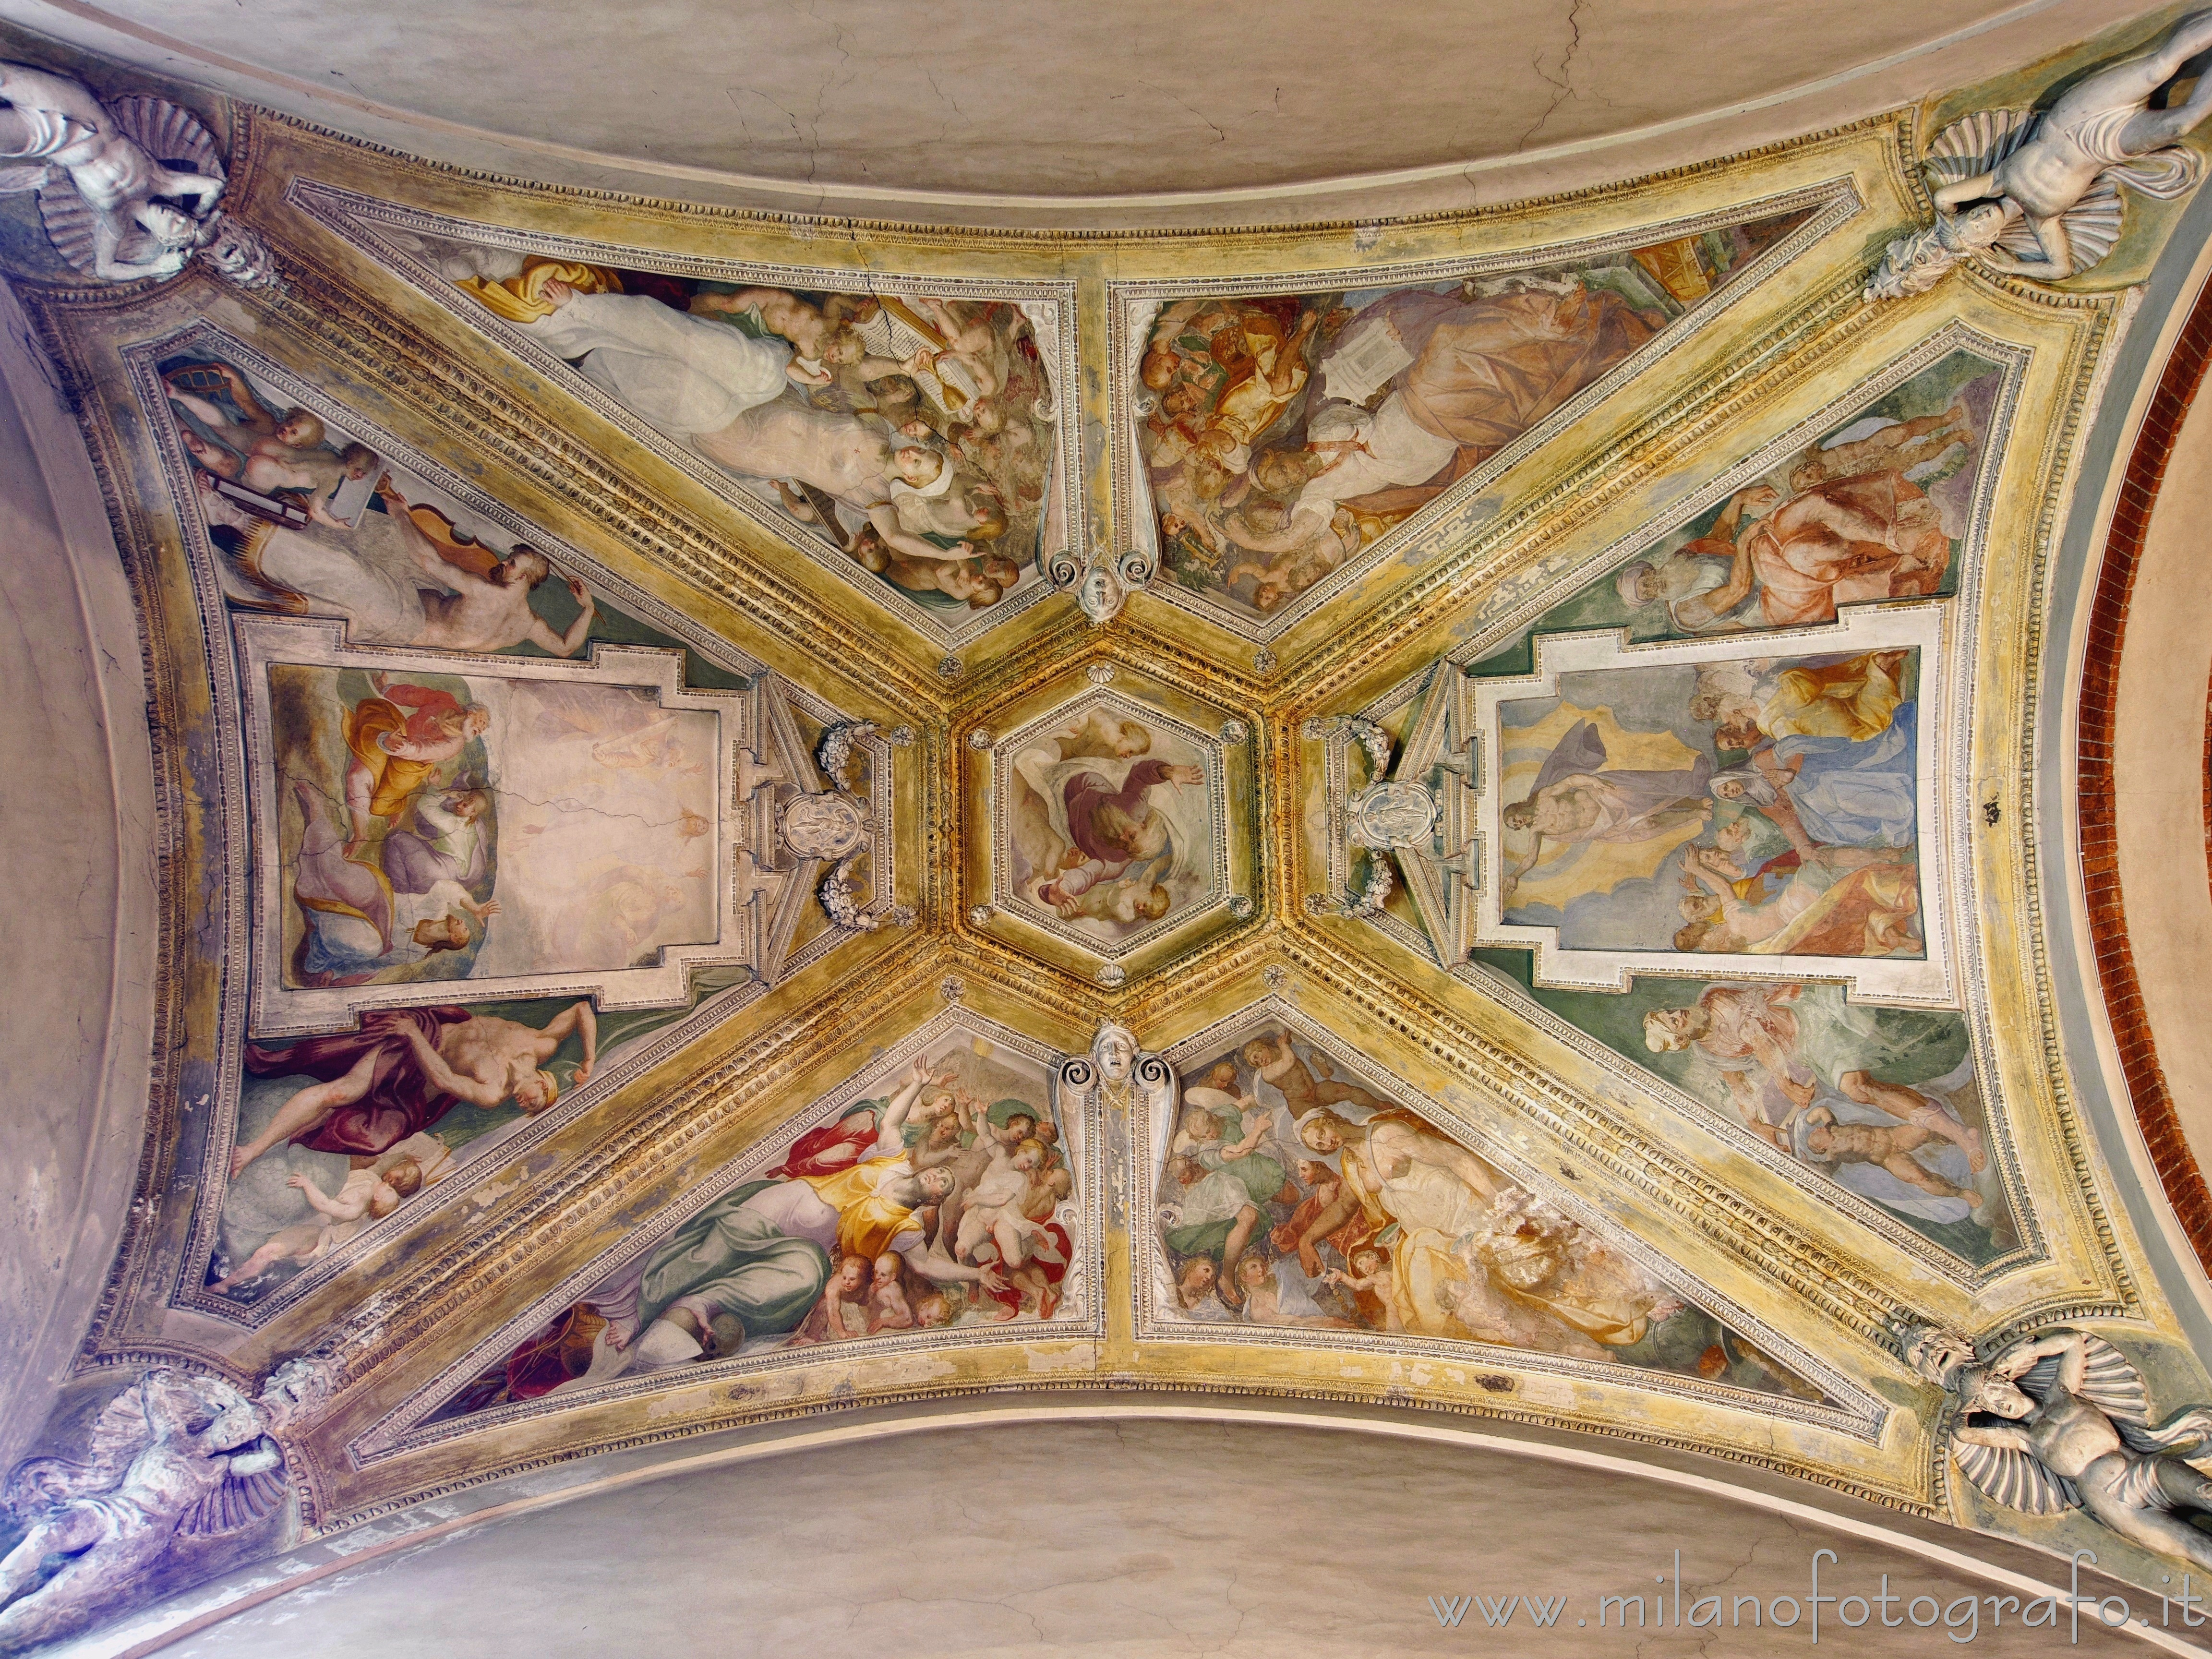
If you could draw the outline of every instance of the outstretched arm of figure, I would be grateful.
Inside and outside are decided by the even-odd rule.
[[[1361,1201],[1348,1180],[1335,1201],[1325,1207],[1298,1237],[1296,1247],[1303,1269],[1309,1278],[1318,1276],[1322,1267],[1316,1246],[1361,1212]]]
[[[1939,212],[1949,212],[1964,204],[1979,201],[1999,194],[1999,189],[1994,172],[1987,171],[1939,188],[1934,195],[1934,204]]]
[[[1322,313],[1319,309],[1309,309],[1300,319],[1294,331],[1276,355],[1275,362],[1266,375],[1269,388],[1278,397],[1285,396],[1291,391],[1298,370],[1303,367],[1302,357],[1304,347],[1320,323]]]
[[[419,1030],[410,1025],[403,1032],[419,1067],[434,1087],[465,1103],[489,1108],[499,1105],[507,1096],[503,1079],[490,1082],[453,1070]]]
[[[1717,617],[1731,611],[1751,594],[1756,579],[1751,548],[1753,537],[1760,526],[1755,521],[1735,542],[1735,550],[1727,580],[1718,587],[1695,598],[1712,617]]]
[[[2014,1450],[2033,1455],[2033,1441],[2028,1431],[2008,1425],[1961,1426],[1953,1431],[1953,1438],[1962,1443],[2001,1449]]]
[[[182,270],[191,257],[191,247],[164,250],[144,260],[125,260],[118,256],[121,241],[110,222],[103,216],[94,220],[94,274],[109,282],[126,282],[150,276],[167,276]]]
[[[2031,222],[2045,255],[2039,258],[2024,258],[1994,246],[1978,251],[1978,261],[1990,270],[2044,281],[2057,281],[2074,274],[2075,266],[2069,235],[2062,216]]]
[[[690,302],[690,310],[699,314],[732,313],[757,307],[763,308],[764,319],[769,309],[796,302],[795,297],[789,290],[770,288],[751,287],[728,293],[712,292],[698,294]]]
[[[362,1190],[333,1198],[325,1194],[311,1176],[300,1172],[289,1177],[286,1184],[299,1191],[314,1210],[331,1221],[349,1221],[359,1218],[368,1208],[369,1193]]]
[[[562,658],[572,657],[586,641],[596,617],[595,603],[586,585],[576,578],[565,579],[568,591],[579,605],[579,611],[564,633],[557,634],[533,610],[530,640],[550,654]]]
[[[1759,1090],[1747,1073],[1738,1071],[1729,1071],[1723,1073],[1724,1084],[1739,1114],[1747,1128],[1769,1143],[1780,1148],[1783,1145],[1778,1131],[1766,1120],[1762,1109]]]
[[[993,1265],[972,1266],[959,1263],[949,1256],[925,1247],[918,1233],[902,1236],[913,1241],[901,1250],[908,1267],[935,1284],[975,1283],[994,1295],[1004,1292],[1006,1281]],[[893,1249],[901,1248],[895,1240]]]
[[[908,558],[939,562],[959,562],[975,556],[974,545],[963,540],[949,548],[942,548],[904,531],[894,509],[887,504],[879,504],[868,508],[868,519],[887,547]]]
[[[890,1100],[879,1124],[873,1155],[887,1157],[904,1151],[903,1127],[931,1075],[927,1060],[918,1054],[911,1063],[909,1078]]]
[[[2024,1341],[1998,1356],[1990,1366],[1992,1373],[2010,1381],[2018,1378],[2045,1358],[2073,1352],[2086,1356],[2086,1347],[2079,1333],[2063,1329]]]
[[[1502,860],[1504,883],[1509,889],[1516,884],[1518,878],[1540,862],[1546,836],[1540,831],[1534,831],[1526,854],[1518,857],[1506,857]]]

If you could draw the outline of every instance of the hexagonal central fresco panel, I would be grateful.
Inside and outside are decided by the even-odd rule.
[[[1249,730],[1243,720],[1126,671],[1097,664],[1080,679],[1069,676],[1007,707],[969,738],[977,762],[970,781],[970,843],[982,856],[971,861],[972,921],[1006,939],[1112,985],[1181,953],[1200,938],[1251,914]]]

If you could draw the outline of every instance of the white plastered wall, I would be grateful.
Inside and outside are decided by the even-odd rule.
[[[155,820],[142,660],[131,599],[76,422],[11,292],[0,285],[0,1470],[10,1466],[39,1427],[82,1340],[128,1212],[142,1146],[148,1097],[156,951]]]

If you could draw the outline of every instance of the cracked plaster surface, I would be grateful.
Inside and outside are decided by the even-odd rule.
[[[921,12],[883,0],[832,5],[745,0],[702,15],[676,0],[610,9],[486,0],[459,9],[397,0],[367,15],[321,0],[103,0],[101,15],[288,80],[259,97],[346,128],[373,116],[416,117],[576,152],[779,179],[794,185],[1067,195],[1224,189],[1461,164],[1723,111],[1929,46],[2008,11],[2000,0],[1872,0],[1843,9],[1797,0],[1698,13],[1581,0],[1503,0],[1483,7],[1359,11],[1294,0],[1266,13],[1151,0],[1031,13],[1016,27],[999,8]],[[50,27],[67,21],[35,0],[4,0],[0,13]],[[1893,83],[1869,88],[1869,109],[1915,90]]]

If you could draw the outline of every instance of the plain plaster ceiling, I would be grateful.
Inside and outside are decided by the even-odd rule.
[[[1657,1593],[1651,1575],[1679,1565],[1685,1609],[1703,1595],[1802,1596],[1814,1551],[1829,1549],[1828,1593],[1870,1592],[1885,1572],[1901,1596],[1931,1595],[1946,1606],[1991,1593],[2064,1577],[2051,1563],[1985,1541],[1980,1572],[1862,1534],[1595,1469],[1532,1465],[1506,1452],[1282,1427],[1139,1420],[948,1429],[686,1473],[445,1534],[245,1611],[165,1650],[171,1659],[370,1659],[459,1652],[587,1659],[611,1653],[723,1659],[1110,1654],[1117,1659],[1538,1653],[1557,1659],[1632,1652],[1625,1630],[1593,1628],[1599,1595]],[[1483,1630],[1480,1614],[1446,1627],[1427,1603],[1478,1592],[1569,1599],[1543,1638]],[[2055,1639],[2013,1620],[1976,1629],[1975,1655],[2045,1655]],[[1830,1614],[1819,1651],[1875,1656],[1901,1650],[1897,1632],[1838,1628]],[[1723,1654],[1784,1650],[1762,1626],[1707,1638]],[[2086,1627],[2082,1653],[2136,1646]]]
[[[0,15],[86,46],[420,154],[555,180],[635,189],[656,173],[678,194],[715,194],[740,185],[836,206],[907,198],[1152,198],[1197,192],[1252,204],[1329,181],[1361,181],[1383,211],[1425,204],[1462,206],[1523,191],[1518,165],[1602,150],[1605,177],[1756,140],[1762,110],[1790,132],[1891,106],[2045,53],[2142,7],[2070,0],[1869,0],[1845,8],[1800,0],[1526,0],[1358,10],[1320,0],[1209,8],[1170,0],[926,8],[871,0],[805,7],[738,0],[706,21],[689,0],[650,0],[618,7],[394,0],[370,9],[325,0],[0,0]]]

